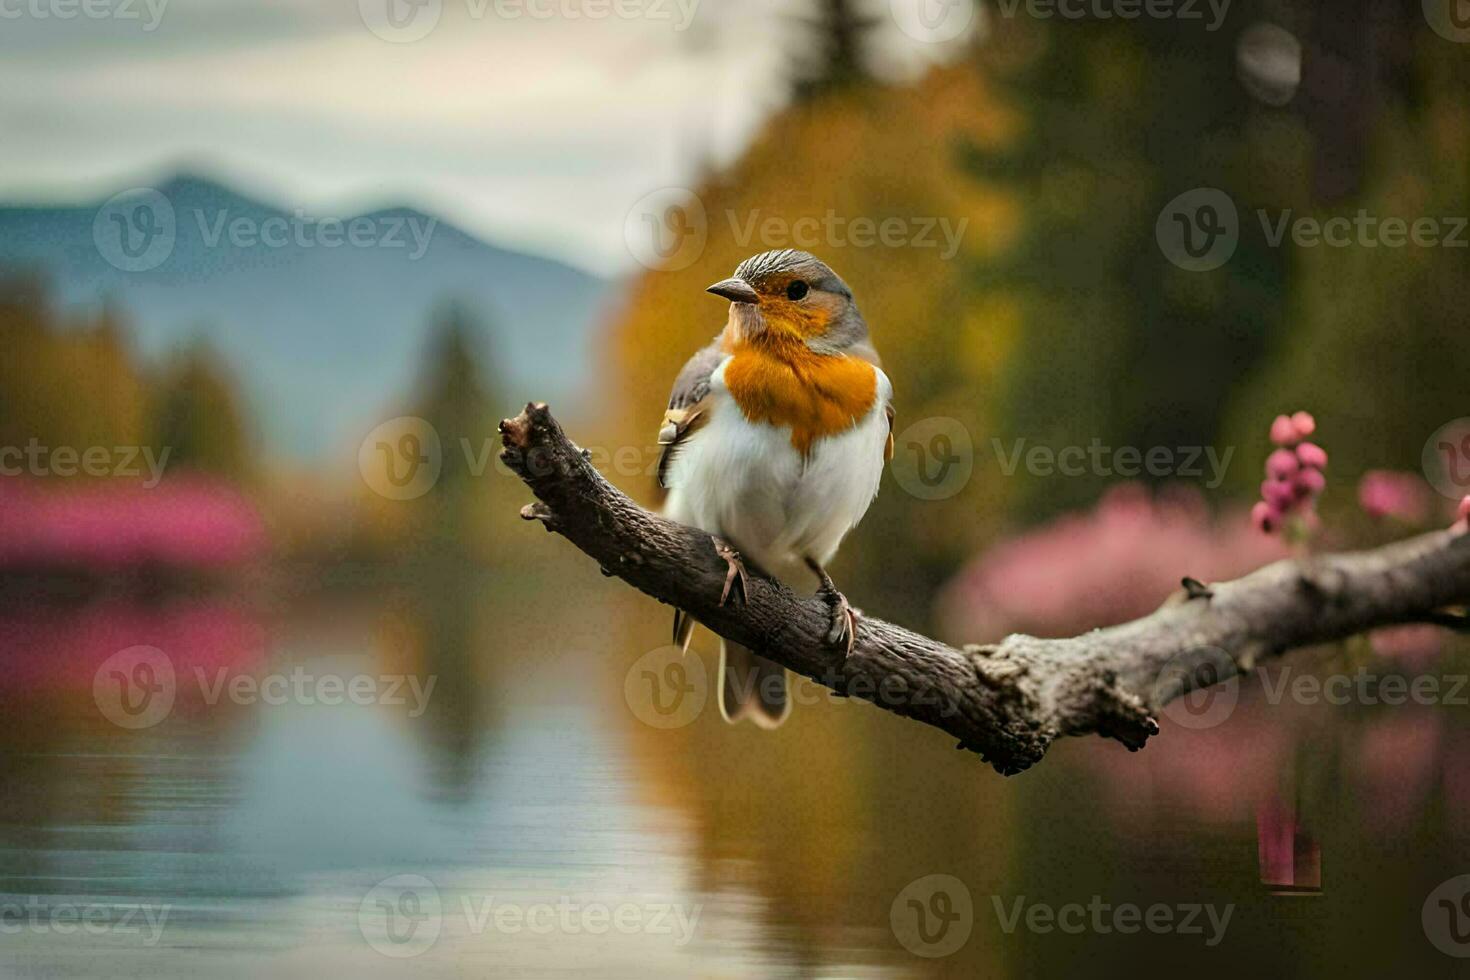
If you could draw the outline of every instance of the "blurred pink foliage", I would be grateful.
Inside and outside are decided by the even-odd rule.
[[[0,689],[18,695],[91,691],[99,666],[121,650],[140,645],[155,647],[166,654],[182,677],[197,669],[210,673],[226,667],[236,673],[252,669],[266,654],[266,632],[245,607],[223,600],[175,602],[161,606],[118,599],[74,607],[45,604],[6,608],[0,616]],[[181,692],[196,689],[197,685],[180,685]]]
[[[149,489],[135,483],[81,486],[58,491],[15,479],[0,480],[0,525],[6,530],[0,537],[0,568],[79,568],[107,570],[154,565],[206,569],[235,565],[263,556],[268,546],[262,518],[251,504],[233,485],[199,476],[175,477]]]
[[[1447,632],[1440,627],[1433,625],[1408,624],[1371,631],[1368,635],[1373,650],[1381,656],[1394,660],[1402,666],[1426,672],[1433,661],[1443,650]]]
[[[1373,470],[1364,474],[1358,485],[1358,500],[1364,512],[1376,519],[1387,517],[1413,524],[1423,524],[1429,520],[1432,507],[1431,488],[1422,477],[1415,473],[1395,471]]]
[[[1237,577],[1288,553],[1280,539],[1254,534],[1244,514],[1228,510],[1215,520],[1199,491],[1184,486],[1167,487],[1155,496],[1139,484],[1122,484],[1109,490],[1093,512],[1067,515],[1043,527],[1000,542],[963,568],[941,594],[938,613],[947,634],[974,642],[994,641],[1013,631],[1059,637],[1136,618],[1157,607],[1186,575],[1206,581]]]
[[[1362,733],[1354,754],[1357,786],[1354,794],[1364,809],[1365,817],[1376,830],[1385,833],[1401,833],[1422,810],[1439,780],[1444,759],[1439,750],[1445,732],[1443,714],[1434,711],[1401,705],[1399,710],[1384,715]]]
[[[1259,871],[1262,882],[1273,888],[1288,892],[1313,892],[1322,888],[1321,847],[1302,823],[1295,809],[1278,795],[1269,795],[1257,808],[1258,857]]]

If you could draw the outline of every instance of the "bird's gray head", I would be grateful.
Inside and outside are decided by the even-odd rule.
[[[846,283],[823,262],[807,252],[787,249],[764,252],[740,262],[733,277],[709,286],[707,291],[731,301],[730,325],[749,338],[766,331],[798,338],[816,351],[839,352],[867,344],[868,330]]]

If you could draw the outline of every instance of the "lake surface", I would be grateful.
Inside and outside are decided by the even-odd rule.
[[[1144,963],[1203,975],[1384,973],[1411,967],[1427,976],[1462,976],[1465,963],[1436,949],[1423,909],[1436,886],[1470,870],[1464,708],[1314,709],[1271,703],[1251,684],[1228,720],[1199,730],[1166,721],[1164,735],[1140,755],[1094,739],[1061,746],[1035,772],[1004,780],[934,731],[803,686],[792,722],[775,734],[724,726],[703,693],[714,668],[713,641],[701,636],[702,658],[670,668],[664,609],[571,564],[513,585],[475,574],[246,600],[215,596],[8,604],[0,614],[4,715],[0,728],[0,975],[20,977],[471,977],[1000,976],[1109,975]],[[1284,801],[1303,823],[1297,849],[1320,849],[1321,893],[1280,895],[1261,883],[1257,817],[1265,800]]]

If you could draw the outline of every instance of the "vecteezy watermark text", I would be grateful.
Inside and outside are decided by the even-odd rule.
[[[1057,448],[1041,444],[1028,446],[1025,438],[1014,439],[1009,449],[997,438],[991,442],[1003,475],[1012,477],[1023,464],[1028,475],[1043,477],[1055,476],[1076,477],[1087,475],[1131,478],[1146,474],[1155,477],[1175,476],[1189,478],[1208,477],[1204,484],[1209,489],[1218,488],[1223,481],[1235,448],[1227,446],[1222,455],[1214,446],[1156,446],[1145,449],[1134,446],[1111,447],[1095,437],[1086,446],[1074,445]]]
[[[347,219],[309,216],[299,207],[289,216],[273,216],[262,219],[246,216],[233,216],[225,209],[209,213],[201,209],[193,209],[193,215],[205,247],[214,248],[226,240],[236,248],[282,248],[293,246],[304,249],[349,247],[360,248],[410,249],[406,258],[416,262],[427,252],[437,225],[437,218],[414,215],[366,215]]]
[[[1232,0],[996,0],[996,5],[1003,19],[1012,19],[1021,14],[1035,19],[1092,20],[1121,20],[1128,21],[1140,19],[1189,21],[1206,21],[1204,28],[1208,33],[1218,30],[1226,19]]]
[[[421,259],[430,248],[438,219],[415,214],[371,214],[347,218],[311,216],[299,207],[290,214],[242,214],[227,208],[191,208],[185,214],[191,218],[202,247],[213,250],[225,245],[239,249],[380,249],[405,252],[409,262]],[[151,188],[134,188],[113,196],[98,209],[93,220],[93,242],[99,254],[112,266],[124,272],[145,272],[161,266],[173,254],[180,232],[180,217],[168,196]]]
[[[271,706],[294,704],[306,706],[373,705],[408,708],[408,718],[418,718],[427,710],[438,675],[316,673],[299,664],[290,670],[258,674],[220,667],[210,671],[196,665],[188,675],[176,670],[172,657],[156,647],[140,645],[115,652],[99,665],[93,676],[93,699],[104,718],[125,729],[147,729],[167,719],[182,693],[183,682],[191,677],[198,689],[197,701],[212,707],[224,701],[243,706],[261,703]]]
[[[167,905],[100,903],[75,903],[32,895],[23,899],[0,899],[0,935],[11,936],[25,933],[70,936],[80,933],[95,936],[140,936],[141,945],[154,947],[160,940],[172,907]]]
[[[460,0],[465,16],[476,23],[490,16],[503,21],[578,21],[637,20],[671,24],[674,31],[681,32],[689,28],[701,0]],[[364,24],[375,36],[391,43],[412,43],[427,37],[437,26],[443,15],[447,0],[358,0],[359,13]]]
[[[147,471],[147,479],[142,482],[143,488],[152,489],[161,481],[172,447],[164,447],[157,453],[152,446],[96,446],[84,447],[43,445],[33,436],[24,446],[0,446],[0,476],[71,477],[77,476],[137,478]]]
[[[141,30],[150,33],[157,29],[171,0],[0,0],[0,20],[19,20],[23,19],[68,21],[77,19],[92,20],[141,21]]]
[[[1132,903],[1111,904],[1094,894],[1086,905],[1074,902],[1056,906],[1041,902],[1027,902],[1026,896],[1020,895],[1009,901],[993,894],[991,900],[1000,927],[1008,936],[1023,926],[1028,931],[1044,935],[1056,931],[1075,936],[1087,932],[1133,934],[1140,932],[1202,936],[1207,947],[1214,947],[1222,941],[1235,907],[1233,903],[1218,907],[1211,903],[1151,904],[1145,907]]]
[[[1299,215],[1290,208],[1274,211],[1258,207],[1256,215],[1265,245],[1274,249],[1288,245],[1298,248],[1370,249],[1433,248],[1460,249],[1470,247],[1470,218],[1461,215],[1379,216],[1361,207],[1354,215]],[[1156,239],[1167,260],[1185,271],[1213,271],[1228,262],[1238,247],[1242,231],[1240,215],[1232,198],[1222,190],[1201,186],[1178,195],[1162,209],[1156,222]]]
[[[794,218],[757,209],[725,209],[723,216],[732,240],[745,251],[793,248],[812,250],[887,248],[934,249],[941,260],[951,260],[958,252],[969,221],[968,217],[843,215],[831,208],[820,216],[808,215]],[[702,254],[710,236],[712,219],[701,198],[688,188],[665,187],[646,194],[635,203],[625,216],[624,243],[638,264],[657,271],[676,271],[692,265]]]
[[[950,693],[912,683],[901,676],[889,675],[879,679],[862,676],[850,677],[834,669],[811,679],[801,676],[789,680],[778,674],[739,679],[728,676],[724,681],[746,701],[753,700],[759,692],[767,702],[783,697],[794,706],[808,706],[823,702],[872,704],[893,710],[922,708],[927,713],[949,718],[959,712],[959,706]],[[647,652],[631,665],[624,678],[624,700],[635,717],[651,727],[664,730],[681,728],[697,721],[711,700],[712,676],[697,653],[686,653],[679,645],[666,645]]]
[[[570,895],[561,895],[553,902],[508,902],[491,895],[460,894],[457,902],[446,901],[433,881],[420,874],[400,874],[381,880],[368,891],[359,905],[358,928],[366,942],[385,957],[410,958],[430,950],[451,919],[456,932],[477,936],[489,931],[506,935],[606,935],[610,933],[670,937],[672,946],[680,948],[691,942],[704,906],[697,904],[586,901]]]
[[[1267,702],[1273,706],[1288,698],[1295,703],[1307,705],[1324,702],[1337,707],[1351,704],[1396,706],[1407,704],[1465,706],[1470,704],[1467,688],[1470,678],[1465,675],[1443,675],[1425,674],[1410,676],[1395,673],[1375,674],[1362,667],[1354,674],[1335,673],[1322,677],[1311,674],[1292,675],[1291,665],[1287,664],[1278,671],[1262,671],[1260,675]]]
[[[891,216],[880,219],[862,216],[849,218],[829,209],[820,218],[808,216],[793,220],[773,215],[762,216],[762,209],[754,209],[743,215],[732,208],[725,213],[734,241],[743,248],[756,247],[763,250],[787,248],[813,249],[820,248],[870,247],[940,249],[939,258],[949,260],[956,255],[970,219],[963,217],[956,222],[940,216],[905,217]]]
[[[1282,210],[1273,218],[1266,209],[1258,209],[1257,216],[1267,243],[1274,248],[1281,247],[1289,232],[1291,242],[1299,248],[1326,247],[1401,248],[1406,246],[1456,248],[1470,247],[1470,237],[1465,233],[1470,220],[1461,216],[1403,218],[1394,216],[1380,217],[1360,208],[1353,217],[1340,215],[1323,219],[1312,216],[1295,216],[1291,209]]]

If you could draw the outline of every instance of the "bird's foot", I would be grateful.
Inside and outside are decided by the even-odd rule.
[[[726,577],[719,601],[719,606],[724,606],[730,598],[738,583],[741,603],[745,601],[748,595],[747,588],[747,572],[740,554],[724,540],[716,536],[711,536],[717,555],[725,560],[728,565]]]
[[[806,563],[821,581],[817,594],[828,603],[831,617],[830,626],[825,638],[828,645],[843,647],[844,659],[851,654],[854,648],[858,621],[862,614],[860,610],[850,605],[846,598],[837,588],[824,568],[814,560],[807,558]]]

